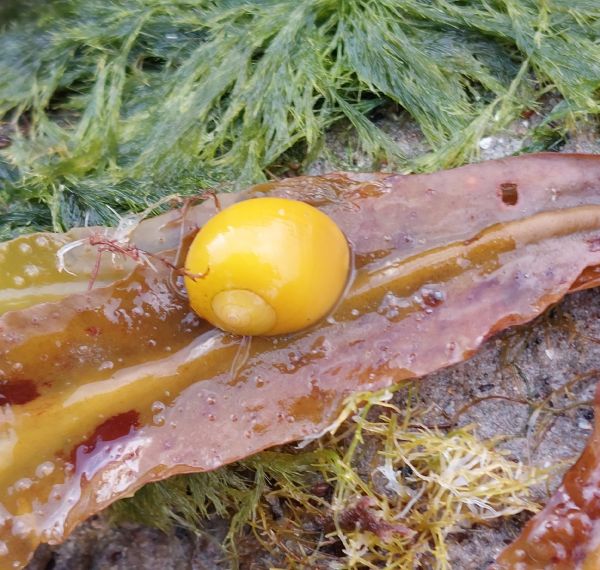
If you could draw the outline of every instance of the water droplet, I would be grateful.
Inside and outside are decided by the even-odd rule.
[[[234,414],[233,413],[230,417],[230,420],[233,422],[237,422],[238,420],[238,416]]]
[[[215,398],[211,396],[210,396],[206,398],[206,403],[209,405],[214,405],[216,402]]]
[[[410,299],[395,296],[392,292],[387,292],[384,296],[380,305],[377,310],[378,314],[382,315],[386,318],[393,321],[399,317],[401,313],[401,309],[409,307],[411,303]]]
[[[430,307],[435,307],[443,303],[445,299],[445,296],[443,292],[439,290],[430,288],[424,288],[421,292],[421,297],[424,304]]]
[[[256,376],[255,379],[255,383],[256,387],[260,387],[259,388],[265,385],[265,381],[262,377],[258,376]]]
[[[14,485],[14,491],[17,492],[22,492],[27,490],[32,487],[33,481],[29,478],[22,478],[17,481]]]
[[[31,264],[27,265],[24,269],[25,274],[29,276],[30,277],[35,277],[39,275],[40,271],[39,267]]]
[[[155,401],[151,406],[151,411],[156,414],[163,412],[166,408],[166,404],[161,401]]]
[[[147,342],[148,346],[152,347],[156,347],[157,343],[157,341],[153,339],[149,339]]]
[[[40,478],[40,479],[50,475],[54,472],[55,467],[53,462],[47,461],[40,464],[36,469],[35,473],[36,477]]]
[[[21,286],[23,285],[25,281],[23,277],[19,276],[15,276],[13,279],[14,284],[17,286]]]
[[[12,527],[12,534],[20,538],[25,538],[29,533],[31,529],[29,527],[24,521],[16,519],[18,520],[13,520]],[[17,567],[21,567],[19,563],[17,563],[17,566],[13,562],[13,567]]]
[[[98,370],[99,371],[110,369],[111,369],[114,367],[114,363],[111,361],[104,361],[99,365]]]
[[[215,421],[216,418],[214,414],[208,414],[208,416],[207,417],[209,421]]]
[[[32,249],[30,245],[26,243],[23,243],[19,245],[19,249],[22,253],[26,254],[31,253]]]
[[[18,372],[22,371],[23,369],[23,364],[19,362],[15,362],[12,366],[13,371]]]
[[[48,246],[49,242],[47,238],[42,236],[38,236],[35,240],[37,246],[38,245],[40,247],[44,247]]]
[[[351,315],[354,317],[358,317],[360,315],[360,311],[357,309],[352,309],[351,311]]]
[[[292,415],[290,415],[286,417],[286,421],[289,423],[294,423],[295,421],[295,417]]]

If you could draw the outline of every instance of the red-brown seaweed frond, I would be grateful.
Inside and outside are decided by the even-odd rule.
[[[180,271],[186,240],[215,213],[212,201],[145,220],[129,219],[107,235],[89,233],[63,247],[58,269],[66,270],[64,255],[77,246],[133,261],[130,273],[120,274],[89,291],[65,289],[65,276],[56,271],[56,249],[39,249],[39,266],[44,268],[43,287],[19,299],[18,311],[9,309],[0,317],[0,377],[14,383],[28,381],[30,399],[4,403],[1,408],[0,485],[0,566],[24,565],[39,542],[61,542],[77,523],[148,482],[183,472],[211,470],[269,447],[316,436],[334,424],[350,393],[384,390],[406,379],[422,376],[470,357],[491,334],[531,320],[572,290],[600,284],[600,253],[594,245],[600,233],[600,157],[542,154],[495,161],[429,175],[341,174],[280,180],[243,193],[222,195],[222,206],[259,194],[306,200],[328,214],[345,233],[357,261],[353,283],[331,317],[311,329],[282,338],[255,338],[231,377],[239,343],[197,317],[168,284],[175,271]],[[136,420],[116,432],[115,440],[89,440],[108,419],[132,417]],[[503,199],[502,184],[509,182],[519,196],[516,204]],[[594,437],[588,455],[597,453]],[[0,273],[11,273],[0,263]]]

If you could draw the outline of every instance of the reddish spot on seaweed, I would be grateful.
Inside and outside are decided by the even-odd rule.
[[[414,535],[414,531],[400,523],[395,523],[388,522],[381,518],[381,515],[376,508],[376,502],[373,498],[364,496],[360,498],[355,504],[347,508],[340,513],[338,522],[341,528],[347,530],[353,530],[357,529],[370,532],[374,534],[384,542],[389,542],[398,536],[403,537],[410,537]]]
[[[525,119],[528,119],[532,117],[537,112],[534,110],[529,108],[524,110],[521,113],[521,117]]]
[[[32,380],[24,379],[18,380],[4,380],[0,381],[0,405],[23,405],[37,398],[39,395],[36,384]]]
[[[517,205],[518,197],[518,187],[516,183],[508,182],[504,183],[501,183],[499,187],[499,194],[504,204],[511,206]]]
[[[89,454],[95,450],[99,443],[113,441],[130,434],[134,429],[139,427],[139,413],[134,409],[129,411],[115,415],[106,420],[95,428],[94,432],[81,443],[73,449],[71,460],[76,463],[76,458],[82,454]]]
[[[99,336],[102,332],[100,328],[95,326],[90,326],[85,329],[85,332],[90,336]]]

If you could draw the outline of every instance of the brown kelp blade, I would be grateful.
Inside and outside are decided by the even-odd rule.
[[[561,484],[544,509],[530,521],[516,541],[503,551],[493,569],[499,570],[597,570],[600,566],[600,384],[596,390],[595,407],[595,428],[581,456],[576,463],[565,475]]]
[[[191,313],[164,264],[142,265],[112,285],[105,280],[92,290],[65,295],[61,300],[34,294],[36,282],[32,279],[30,301],[0,318],[0,568],[23,565],[39,542],[61,542],[77,523],[144,484],[176,473],[209,470],[274,445],[314,436],[333,422],[345,398],[354,392],[381,389],[404,379],[421,376],[470,356],[492,332],[532,319],[571,289],[596,285],[597,277],[590,269],[600,265],[600,157],[534,154],[427,175],[333,175],[300,178],[257,186],[247,192],[223,197],[226,202],[267,194],[303,199],[327,212],[344,230],[352,246],[356,270],[347,293],[331,317],[310,330],[281,338],[253,338],[247,359],[240,359],[241,339],[214,329]],[[214,205],[210,201],[195,208],[170,212],[140,224],[131,234],[131,247],[149,252],[176,251],[182,239],[214,213]],[[67,266],[94,269],[94,256],[74,249],[68,252]],[[51,267],[50,254],[41,252],[38,264]],[[82,285],[89,276],[84,270],[76,279]]]

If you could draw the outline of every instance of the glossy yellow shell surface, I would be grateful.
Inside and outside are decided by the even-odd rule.
[[[234,204],[214,216],[199,232],[192,243],[185,262],[186,273],[185,283],[192,308],[201,316],[222,330],[241,335],[278,335],[302,330],[317,322],[330,312],[342,294],[348,279],[350,254],[345,236],[331,218],[317,209],[302,202],[280,198],[256,198]]]

